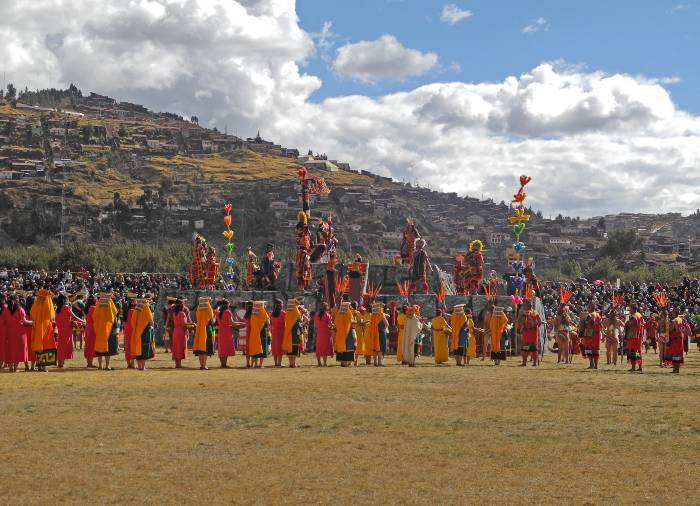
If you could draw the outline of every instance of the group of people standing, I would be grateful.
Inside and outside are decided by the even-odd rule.
[[[658,355],[658,365],[662,367],[671,366],[673,373],[679,373],[689,349],[689,344],[694,335],[693,324],[676,308],[662,309],[658,315],[649,314],[645,320],[637,303],[633,303],[626,307],[612,305],[606,314],[599,312],[595,303],[589,303],[587,310],[578,315],[566,304],[562,305],[552,323],[555,336],[558,362],[570,363],[574,355],[580,353],[589,360],[589,369],[598,369],[601,345],[605,345],[607,365],[617,365],[619,357],[625,356],[632,372],[643,372],[643,351],[654,350]]]
[[[571,363],[575,355],[580,353],[589,360],[589,369],[597,369],[601,346],[605,344],[607,364],[617,364],[619,355],[626,356],[632,371],[642,371],[643,350],[658,350],[660,366],[671,365],[675,374],[679,372],[693,332],[689,321],[675,308],[664,309],[659,316],[643,317],[635,303],[623,308],[616,304],[603,315],[593,302],[580,314],[563,302],[554,318],[547,323],[526,298],[514,316],[509,318],[510,309],[498,306],[495,298],[489,298],[485,307],[475,315],[462,303],[449,310],[443,305],[432,318],[424,317],[418,305],[368,301],[365,307],[345,296],[337,308],[330,309],[325,302],[314,313],[306,309],[303,298],[273,301],[269,309],[267,301],[248,301],[235,308],[227,299],[200,297],[192,310],[183,298],[169,298],[163,311],[165,351],[170,354],[176,368],[181,368],[189,352],[197,356],[200,369],[209,369],[209,357],[217,354],[222,368],[230,368],[229,359],[241,351],[249,368],[261,368],[270,356],[274,367],[283,367],[284,356],[290,368],[298,367],[300,355],[313,348],[318,366],[327,366],[331,356],[344,368],[360,364],[384,366],[386,354],[395,352],[397,363],[410,367],[416,366],[416,356],[431,352],[436,366],[446,364],[453,355],[457,366],[466,366],[479,355],[499,365],[517,341],[523,365],[538,365],[543,353],[541,335],[543,327],[550,325],[559,363]],[[152,301],[134,294],[119,296],[109,293],[67,295],[40,288],[36,293],[0,294],[0,365],[10,371],[16,371],[23,363],[26,370],[45,371],[48,366],[62,368],[81,348],[88,369],[113,370],[113,357],[123,349],[127,367],[144,370],[148,360],[155,357],[154,319]]]

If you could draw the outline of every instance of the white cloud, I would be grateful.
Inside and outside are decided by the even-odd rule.
[[[683,11],[688,9],[691,7],[687,4],[679,3],[672,7],[668,12],[671,14],[675,14],[681,11]]]
[[[237,117],[238,126],[251,128],[272,111],[303,103],[322,84],[318,78],[300,73],[299,66],[313,54],[314,46],[311,37],[299,27],[294,2],[289,0],[136,0],[129,2],[112,2],[104,0],[34,0],[30,2],[10,2],[5,5],[0,20],[0,60],[9,80],[38,87],[74,82],[84,89],[110,94],[125,100],[142,100],[152,108],[216,119],[228,114]]]
[[[454,25],[472,16],[472,12],[468,10],[464,10],[452,3],[448,3],[443,6],[440,17],[441,21],[451,25]]]
[[[522,29],[522,33],[527,34],[533,34],[542,31],[548,31],[550,27],[549,23],[544,17],[540,17],[530,22]]]
[[[339,36],[338,34],[334,33],[332,29],[333,23],[330,21],[324,21],[322,28],[320,32],[310,34],[312,38],[316,41],[316,46],[322,59],[327,62],[331,62],[330,52]]]
[[[394,36],[386,34],[373,41],[363,41],[345,45],[337,49],[336,57],[333,68],[339,75],[369,83],[381,80],[401,80],[409,77],[421,75],[434,67],[438,62],[438,56],[432,52],[423,53],[417,50],[404,47]]]
[[[314,52],[313,38],[301,29],[292,0],[181,0],[122,3],[93,0],[66,0],[62,3],[39,1],[10,3],[0,19],[0,59],[9,79],[21,88],[75,83],[85,91],[94,91],[141,103],[154,109],[198,116],[201,124],[228,125],[228,131],[251,135],[259,128],[265,137],[285,145],[322,152],[361,168],[459,193],[492,196],[495,200],[510,199],[521,172],[534,176],[528,194],[532,205],[548,213],[562,212],[582,216],[621,211],[693,211],[700,206],[700,118],[676,108],[665,86],[672,83],[659,78],[597,72],[578,66],[542,64],[528,72],[496,82],[443,82],[374,98],[359,95],[328,98],[319,103],[310,102],[311,94],[322,85],[317,77],[304,74],[298,69]],[[354,70],[365,79],[398,78],[416,71],[401,66],[409,50],[397,43],[398,53],[383,62],[392,72],[370,66]],[[437,56],[430,58],[416,50],[423,72],[437,65]]]

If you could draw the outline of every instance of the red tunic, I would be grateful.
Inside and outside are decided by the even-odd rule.
[[[599,355],[601,340],[601,335],[603,323],[603,319],[598,313],[590,313],[586,318],[584,325],[584,341],[585,355],[589,357],[594,357]]]
[[[522,331],[522,352],[526,353],[529,356],[537,356],[538,354],[539,333],[540,317],[538,313],[534,312],[529,312],[525,314]]]
[[[171,346],[173,360],[182,360],[186,358],[187,352],[187,343],[188,335],[185,326],[188,319],[185,311],[181,311],[172,316],[174,326],[173,335]]]
[[[218,354],[220,358],[225,358],[231,356],[235,356],[235,351],[233,329],[231,322],[233,317],[233,313],[230,309],[226,309],[223,313],[217,312],[216,316],[218,327],[218,339],[219,345]]]
[[[684,365],[684,338],[688,332],[687,324],[685,322],[681,323],[674,319],[670,322],[669,331],[669,339],[665,350],[664,363],[668,365]]]
[[[72,313],[70,306],[63,306],[60,311],[56,314],[55,318],[58,334],[57,357],[58,361],[64,361],[73,358],[73,327],[72,323],[76,319]]]
[[[271,316],[271,332],[272,336],[271,353],[273,356],[278,357],[282,356],[286,353],[282,349],[282,344],[284,336],[286,311],[282,310],[279,317]]]
[[[6,348],[5,353],[7,362],[15,364],[22,362],[27,362],[29,358],[27,338],[27,334],[29,327],[24,326],[23,322],[26,318],[25,310],[20,306],[13,315],[8,308],[4,310],[1,317],[5,321],[6,341]]]
[[[96,306],[92,305],[90,308],[86,317],[85,339],[84,346],[84,357],[87,359],[91,359],[96,357],[95,350],[95,342],[96,338],[94,330],[93,314]]]
[[[333,356],[333,337],[330,325],[332,322],[332,317],[327,311],[322,317],[317,313],[314,317],[315,347],[315,351],[316,357]]]
[[[7,359],[7,339],[8,341],[5,319],[3,316],[8,310],[6,305],[3,305],[0,309],[0,365],[9,362]]]
[[[627,346],[628,354],[627,358],[629,363],[634,364],[639,364],[641,367],[642,361],[642,356],[641,354],[645,324],[643,317],[638,313],[630,317],[630,323],[632,326],[633,330],[627,340]]]

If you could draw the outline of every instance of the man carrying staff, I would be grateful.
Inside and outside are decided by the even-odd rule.
[[[522,337],[522,343],[521,348],[522,360],[521,367],[526,366],[528,357],[532,357],[532,365],[537,367],[539,359],[538,342],[539,344],[539,328],[542,323],[539,314],[532,307],[531,300],[525,300],[523,304],[523,310],[519,315],[517,321],[517,325]]]

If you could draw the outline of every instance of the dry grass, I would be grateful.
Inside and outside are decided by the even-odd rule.
[[[169,359],[161,352],[147,373],[119,370],[112,373],[71,368],[61,373],[0,375],[4,458],[0,466],[4,496],[15,503],[202,503],[346,503],[375,504],[456,503],[697,504],[700,500],[693,477],[700,447],[700,352],[692,351],[689,365],[679,377],[650,364],[643,375],[627,373],[625,365],[587,372],[579,356],[575,365],[557,367],[549,356],[542,368],[517,368],[515,359],[498,369],[480,361],[465,369],[433,366],[426,357],[415,370],[398,367],[345,369],[306,367],[296,370],[173,370]],[[304,365],[311,366],[314,359],[305,356]],[[233,365],[240,366],[243,358],[236,357]]]

